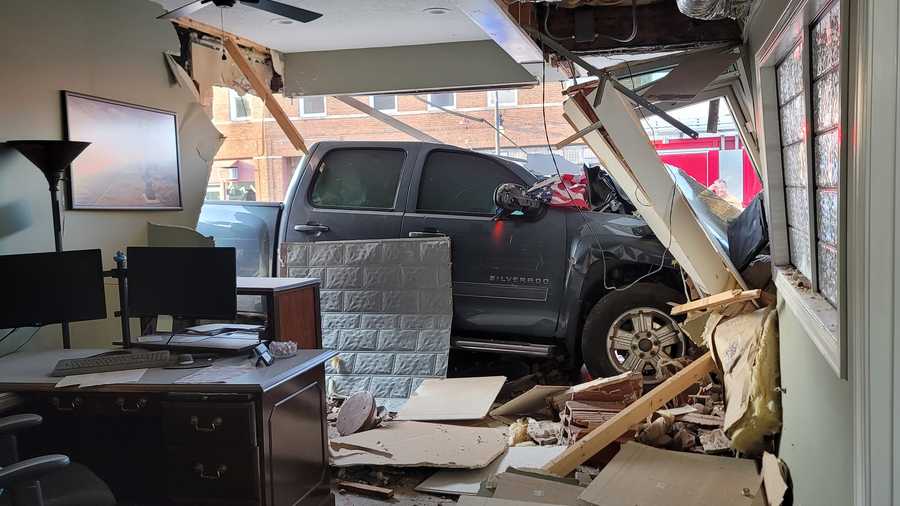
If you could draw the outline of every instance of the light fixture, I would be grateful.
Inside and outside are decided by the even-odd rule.
[[[437,15],[442,15],[447,13],[450,12],[450,9],[443,7],[432,7],[424,9],[423,8],[423,12],[430,14]]]
[[[290,19],[284,18],[278,17],[280,18],[274,18],[270,20],[271,25],[272,24],[279,25],[289,25],[294,24],[294,21]]]

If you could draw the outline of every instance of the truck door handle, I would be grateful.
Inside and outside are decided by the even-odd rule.
[[[408,238],[415,238],[438,237],[446,237],[446,235],[438,230],[433,228],[426,228],[425,230],[419,231],[413,231],[408,233]]]
[[[330,231],[330,227],[324,225],[312,223],[301,225],[296,225],[293,227],[295,231],[301,232],[309,234],[316,233],[321,233]]]

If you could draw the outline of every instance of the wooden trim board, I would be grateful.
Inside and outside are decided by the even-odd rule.
[[[705,354],[628,406],[608,421],[595,429],[567,449],[564,453],[550,461],[543,469],[548,472],[558,476],[565,476],[599,452],[635,425],[642,422],[648,416],[665,405],[670,400],[692,385],[696,384],[716,368],[710,352]]]
[[[673,307],[671,311],[672,316],[678,315],[693,311],[714,309],[715,308],[734,303],[752,301],[760,298],[762,293],[761,289],[747,290],[734,289],[729,291],[722,292],[711,296],[699,299]]]

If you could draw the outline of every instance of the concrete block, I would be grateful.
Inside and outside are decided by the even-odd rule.
[[[360,323],[360,315],[356,314],[332,313],[327,313],[322,315],[322,326],[323,330],[346,329],[354,329],[359,327]]]
[[[434,374],[435,354],[402,354],[398,353],[395,357],[394,370],[394,374],[407,375],[414,375],[429,376]]]
[[[378,337],[378,330],[373,330],[356,329],[358,330],[340,330],[340,349],[345,350],[373,350],[377,349]]]
[[[402,287],[409,289],[432,289],[437,288],[437,272],[432,266],[401,266],[402,276]]]
[[[324,288],[329,289],[343,289],[341,290],[362,288],[362,267],[328,267],[326,270],[326,278],[323,283]]]
[[[383,376],[381,377],[372,377],[370,384],[370,391],[376,398],[381,397],[389,398],[408,397],[410,390],[411,378],[405,377]]]
[[[326,275],[325,268],[309,268],[305,270],[308,272],[305,276],[300,276],[303,277],[316,278],[320,280],[323,288],[326,281]]]
[[[419,331],[413,330],[379,330],[378,349],[386,351],[411,351],[416,350],[419,336]]]
[[[364,281],[363,286],[367,289],[385,289],[389,290],[401,288],[401,272],[399,266],[366,266],[364,272]]]
[[[342,292],[338,290],[320,290],[320,306],[322,312],[339,312],[343,309],[342,298]]]
[[[322,344],[324,349],[339,349],[339,331],[335,330],[323,330],[322,335]]]
[[[326,374],[351,374],[353,371],[353,362],[355,358],[355,353],[342,353],[325,363],[325,370]]]
[[[419,299],[418,292],[413,290],[406,291],[387,291],[383,292],[383,311],[387,313],[418,313],[419,309]]]
[[[401,240],[397,241],[385,241],[382,246],[383,256],[383,262],[387,264],[401,265],[416,264],[420,262],[420,248],[419,241],[415,240]]]
[[[312,267],[325,267],[344,264],[343,258],[344,246],[341,242],[325,242],[323,243],[311,243],[309,251],[308,265]]]
[[[446,377],[447,373],[448,365],[448,355],[444,354],[440,354],[435,356],[435,365],[434,374],[442,377]]]
[[[429,351],[444,352],[450,349],[450,330],[421,330],[418,344],[418,350],[423,351]]]
[[[410,390],[410,394],[411,394],[416,391],[416,390],[426,378],[416,377],[412,378],[411,379]]]
[[[308,266],[308,255],[309,243],[287,243],[285,246],[285,254],[283,260],[288,267],[295,266]]]
[[[420,311],[423,313],[444,314],[448,314],[452,311],[451,298],[451,294],[449,290],[423,290],[419,292]]]
[[[308,275],[309,269],[305,267],[287,267],[287,273],[288,277],[301,278],[311,277]]]
[[[356,357],[354,365],[354,374],[391,374],[394,364],[394,355],[381,353],[359,353]]]
[[[452,313],[447,315],[435,315],[435,328],[440,329],[451,329],[452,323]]]
[[[418,330],[431,329],[435,328],[435,320],[433,315],[402,315],[400,318],[400,329],[414,329]]]
[[[377,242],[349,242],[344,245],[344,263],[347,265],[369,265],[376,264],[381,262],[381,244]]]
[[[373,329],[377,330],[388,329],[394,329],[398,328],[398,315],[384,315],[386,314],[372,315],[366,314],[361,316],[361,328],[366,329]]]
[[[420,252],[421,262],[424,264],[450,264],[450,246],[448,240],[431,240],[421,242],[420,247]]]
[[[370,376],[358,375],[334,375],[327,378],[327,383],[333,388],[333,392],[339,395],[350,395],[357,392],[367,390],[370,382]]]
[[[447,265],[439,265],[435,266],[436,273],[437,279],[437,288],[452,288],[452,271],[451,267],[448,263]]]
[[[382,293],[378,291],[345,291],[344,294],[344,303],[343,310],[346,312],[366,313],[375,312],[381,312],[383,304]]]

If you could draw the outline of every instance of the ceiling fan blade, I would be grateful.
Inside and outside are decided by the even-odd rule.
[[[320,18],[323,14],[289,5],[272,0],[247,0],[242,2],[246,5],[252,7],[278,15],[287,18],[306,23]]]
[[[157,19],[173,19],[184,16],[187,16],[201,9],[206,6],[208,0],[196,0],[196,1],[189,3],[171,11],[165,13],[157,17]]]

